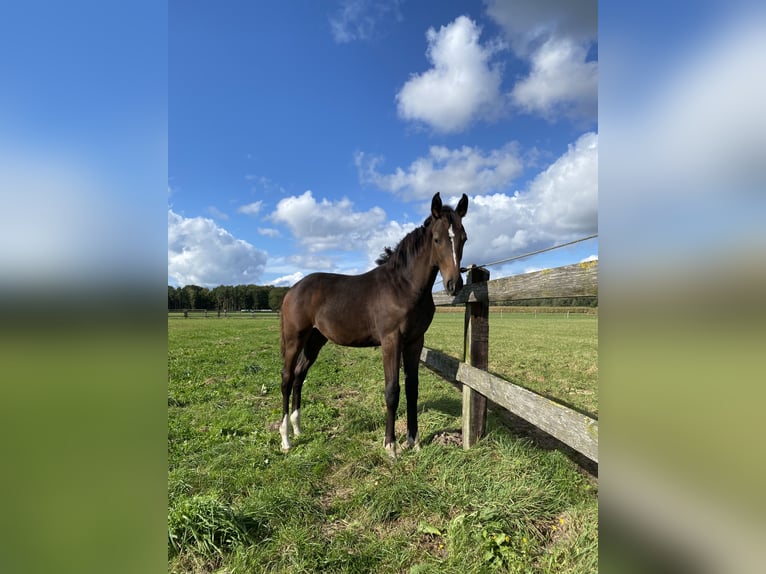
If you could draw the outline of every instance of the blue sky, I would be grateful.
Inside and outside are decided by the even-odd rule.
[[[314,270],[356,274],[368,270],[385,246],[394,244],[425,219],[434,192],[453,205],[464,191],[471,198],[465,223],[469,238],[462,263],[484,264],[597,232],[598,84],[596,2],[550,2],[541,8],[538,2],[415,2],[340,0],[329,2],[227,2],[173,1],[169,3],[168,283],[205,285],[248,283],[289,285]],[[494,277],[579,261],[598,254],[597,239],[544,256],[490,269]]]
[[[470,236],[463,263],[482,263],[559,242],[592,227],[595,184],[581,185],[569,167],[588,164],[577,142],[597,130],[606,150],[599,157],[598,227],[601,240],[491,270],[494,276],[577,260],[596,254],[622,277],[637,269],[636,258],[669,262],[670,268],[707,254],[723,234],[749,245],[762,231],[761,212],[750,204],[762,196],[764,127],[763,11],[749,2],[684,4],[602,2],[599,8],[599,47],[593,40],[593,19],[576,19],[589,11],[569,2],[546,3],[547,13],[534,10],[540,3],[502,3],[516,15],[495,11],[493,3],[404,2],[387,11],[366,3],[226,3],[225,10],[211,2],[138,2],[123,8],[86,0],[64,7],[54,2],[8,4],[0,21],[0,68],[5,89],[0,90],[0,188],[4,193],[0,284],[115,282],[166,273],[169,282],[233,283],[254,279],[261,283],[322,269],[353,272],[369,267],[374,256],[425,218],[429,194],[436,186],[448,198],[467,185],[471,199],[466,225]],[[429,30],[446,79],[456,67],[488,89],[478,95],[437,85],[462,125],[448,124],[436,104],[429,109],[398,105],[411,78],[440,79],[429,56]],[[442,30],[455,31],[463,15],[480,31],[475,42],[459,42],[451,60],[438,50]],[[303,197],[317,203],[316,217],[293,218],[303,226],[292,228],[280,216],[302,206],[279,201]],[[593,84],[566,81],[587,79],[598,53],[599,128],[586,112],[593,103]],[[567,57],[545,59],[556,45],[574,47]],[[542,90],[545,69],[556,71],[548,91]]]

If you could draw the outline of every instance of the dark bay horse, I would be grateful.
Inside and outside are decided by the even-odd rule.
[[[425,335],[435,312],[432,290],[438,271],[442,275],[444,287],[453,296],[463,287],[460,269],[463,246],[467,239],[462,223],[468,207],[468,198],[464,193],[455,209],[443,205],[438,192],[432,199],[431,214],[422,225],[403,238],[395,249],[387,248],[372,270],[357,276],[322,273],[308,275],[293,286],[284,298],[281,310],[281,350],[284,363],[282,375],[283,416],[280,427],[283,451],[290,450],[288,415],[295,435],[300,435],[300,412],[302,387],[309,369],[328,340],[340,345],[358,347],[381,346],[385,378],[386,427],[384,446],[391,456],[397,456],[394,426],[400,393],[399,370],[403,361],[407,407],[407,440],[410,447],[418,447],[417,399],[418,395],[418,366]],[[291,391],[293,395],[292,413],[288,410]]]

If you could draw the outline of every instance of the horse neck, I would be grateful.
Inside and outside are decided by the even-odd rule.
[[[439,269],[431,262],[431,251],[430,247],[432,239],[430,229],[424,238],[424,245],[420,248],[419,253],[408,262],[407,269],[405,270],[410,287],[414,293],[420,296],[424,293],[431,293]]]

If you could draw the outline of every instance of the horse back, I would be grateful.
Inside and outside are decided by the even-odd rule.
[[[315,328],[331,341],[344,346],[378,346],[385,335],[394,331],[411,332],[414,337],[422,336],[433,318],[433,302],[430,298],[422,303],[413,300],[394,286],[386,277],[375,270],[356,276],[325,273],[316,273],[309,275],[294,285],[285,297],[283,304],[283,339],[287,329],[299,332]]]

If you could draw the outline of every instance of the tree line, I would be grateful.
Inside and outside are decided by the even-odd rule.
[[[583,296],[579,297],[544,298],[528,300],[515,300],[506,302],[492,303],[493,306],[515,306],[534,307],[538,306],[543,307],[598,307],[598,296]]]
[[[280,309],[284,296],[289,288],[285,287],[250,285],[241,285],[229,286],[221,285],[211,289],[194,285],[187,285],[183,287],[168,286],[168,310],[190,310],[201,309],[232,312],[244,310],[276,310]]]
[[[288,287],[282,287],[251,285],[220,286],[210,289],[194,285],[189,285],[182,287],[176,287],[168,286],[168,310],[211,310],[233,312],[238,312],[242,310],[279,310]],[[493,305],[521,306],[586,307],[598,307],[598,297],[588,297],[553,298],[493,303]]]

